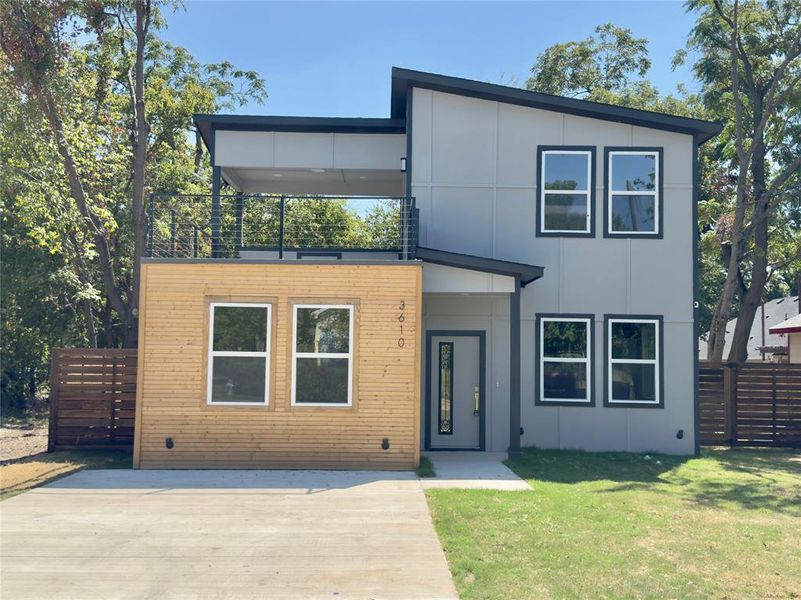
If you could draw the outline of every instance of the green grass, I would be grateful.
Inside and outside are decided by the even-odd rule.
[[[506,464],[532,484],[533,492],[434,489],[427,492],[435,523],[461,598],[801,598],[801,453],[775,450],[707,450],[694,459],[655,455],[529,450],[520,459]]]
[[[420,456],[419,466],[416,471],[417,476],[421,478],[431,478],[436,476],[436,473],[433,464],[430,459],[426,456]]]

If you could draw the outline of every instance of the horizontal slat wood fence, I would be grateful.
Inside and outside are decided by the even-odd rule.
[[[699,441],[703,444],[721,444],[763,446],[801,447],[801,364],[781,364],[749,363],[739,366],[731,364],[719,365],[701,362],[699,372]]]
[[[48,451],[71,448],[129,447],[133,445],[136,393],[137,353],[136,349],[53,349],[51,361],[51,397]]]

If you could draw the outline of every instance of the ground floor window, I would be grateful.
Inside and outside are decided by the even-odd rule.
[[[591,405],[593,401],[592,387],[592,341],[593,317],[589,315],[538,315],[537,320],[538,372],[538,387],[537,402],[543,404]]]
[[[292,404],[307,406],[350,406],[352,402],[353,334],[353,305],[320,305],[298,304],[293,306],[293,358],[292,381]]]
[[[662,322],[661,317],[606,316],[606,336],[608,361],[606,367],[607,405],[630,406],[662,406],[661,380],[662,360],[661,354]]]
[[[211,303],[210,310],[207,404],[234,405],[246,405],[269,404],[269,366],[271,306],[267,304],[237,303]]]

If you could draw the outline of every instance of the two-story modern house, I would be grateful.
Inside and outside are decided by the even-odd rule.
[[[154,195],[150,209],[149,257],[143,260],[135,449],[136,467],[248,467],[413,468],[421,450],[464,449],[518,453],[521,446],[692,454],[696,447],[696,216],[698,147],[721,130],[715,123],[559,97],[423,72],[393,69],[390,118],[343,118],[201,115],[194,117],[213,162],[213,186],[208,196]]]

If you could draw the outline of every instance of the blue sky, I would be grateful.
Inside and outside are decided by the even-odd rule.
[[[672,72],[669,64],[675,50],[683,46],[694,19],[685,13],[682,1],[594,2],[258,2],[188,0],[184,9],[167,15],[168,29],[161,34],[172,43],[186,47],[201,62],[231,61],[238,67],[255,70],[265,78],[269,95],[266,105],[247,106],[237,112],[257,114],[388,117],[391,66],[398,66],[492,82],[523,85],[538,54],[553,43],[586,38],[598,24],[609,22],[632,29],[635,35],[649,39],[653,65],[650,77],[662,91],[673,91],[679,81],[695,88],[689,69]]]

